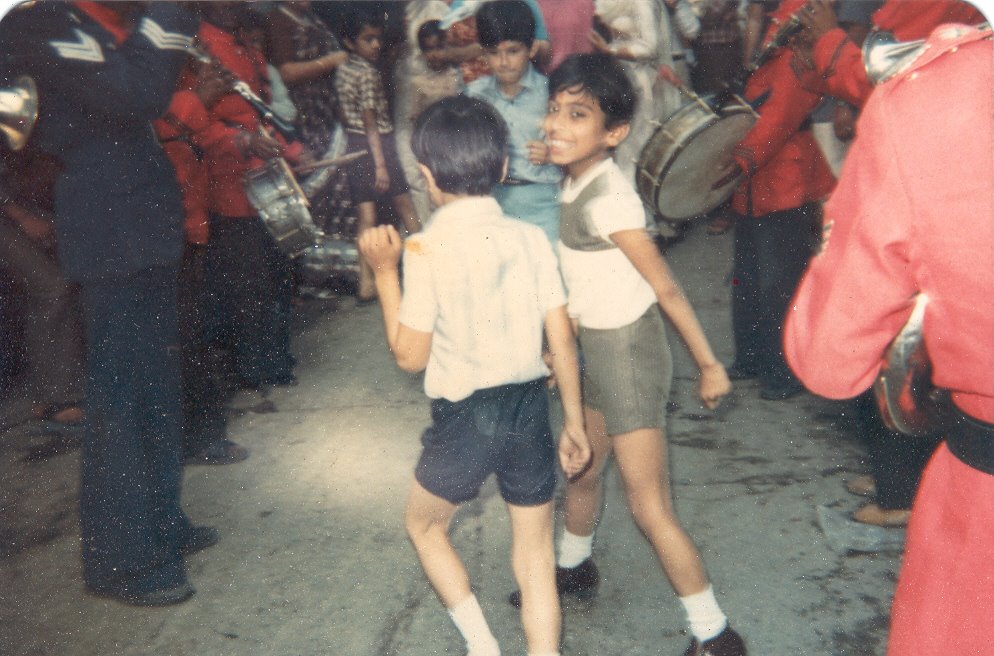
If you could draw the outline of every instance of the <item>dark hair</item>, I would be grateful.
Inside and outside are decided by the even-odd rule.
[[[424,52],[424,43],[430,38],[436,36],[440,39],[440,44],[444,44],[445,38],[445,31],[441,28],[441,24],[440,20],[427,20],[420,25],[417,32],[417,42],[419,47]]]
[[[425,109],[414,123],[411,146],[417,161],[430,170],[440,190],[455,194],[480,196],[490,194],[493,186],[502,179],[507,150],[508,129],[500,114],[490,104],[478,99],[460,95],[442,99]]]
[[[534,41],[535,29],[535,19],[529,6],[522,0],[493,0],[482,5],[475,15],[477,32],[477,39],[480,45],[485,48],[494,48],[503,41],[511,41],[523,43],[527,47],[531,47]]]
[[[344,39],[355,42],[362,30],[366,26],[383,29],[384,27],[384,21],[381,14],[359,4],[357,4],[344,14],[342,18],[340,30],[340,36]]]
[[[549,87],[550,97],[564,90],[572,92],[584,92],[596,99],[605,116],[605,127],[610,129],[622,124],[631,123],[638,100],[634,89],[624,69],[614,57],[606,54],[594,53],[572,55],[562,62],[549,76]]]

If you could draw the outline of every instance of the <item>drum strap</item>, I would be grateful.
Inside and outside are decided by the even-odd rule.
[[[607,191],[607,173],[602,173],[588,184],[571,203],[562,202],[560,208],[560,238],[564,245],[571,249],[590,252],[614,249],[616,245],[603,239],[594,232],[589,223],[589,218],[586,210],[589,203]]]
[[[994,426],[968,416],[950,403],[947,406],[952,424],[946,432],[946,439],[949,450],[962,462],[987,474],[994,474]]]

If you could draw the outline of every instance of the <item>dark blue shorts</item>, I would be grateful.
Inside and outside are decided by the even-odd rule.
[[[504,500],[511,505],[532,506],[551,501],[556,483],[556,450],[549,424],[548,403],[544,378],[527,383],[506,385],[477,391],[459,403],[437,398],[431,402],[432,425],[422,435],[423,450],[415,472],[416,480],[429,492],[456,505],[475,498],[488,475],[495,474]]]

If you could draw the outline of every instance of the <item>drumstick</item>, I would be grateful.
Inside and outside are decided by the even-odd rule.
[[[338,157],[329,159],[321,160],[294,168],[293,172],[298,175],[308,173],[317,169],[341,165],[350,162],[369,153],[367,150],[361,150]]]
[[[663,65],[658,69],[658,77],[664,80],[675,87],[679,91],[693,100],[703,108],[712,113],[715,113],[713,108],[697,94],[683,83],[670,67]]]

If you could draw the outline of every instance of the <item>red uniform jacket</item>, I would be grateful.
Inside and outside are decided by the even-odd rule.
[[[815,65],[822,79],[812,89],[816,92],[842,99],[858,107],[863,105],[874,87],[867,77],[860,46],[851,42],[842,28],[836,28],[823,35],[816,43],[813,49]],[[978,24],[984,21],[984,17],[973,6],[959,0],[888,0],[873,16],[874,25],[879,29],[891,32],[900,41],[909,41],[926,38],[937,26],[949,23]]]
[[[210,121],[207,110],[196,93],[189,90],[181,90],[174,95],[169,108],[163,117],[154,122],[156,133],[166,153],[176,170],[176,175],[182,191],[184,215],[184,232],[187,243],[205,245],[209,238],[208,222],[208,169],[203,157],[198,135],[209,127]]]
[[[878,374],[884,352],[910,315],[915,295],[923,292],[929,299],[924,318],[924,339],[933,364],[933,383],[952,392],[953,401],[966,414],[994,424],[994,159],[992,155],[993,77],[990,32],[948,25],[932,34],[929,48],[908,70],[874,90],[861,114],[860,135],[850,150],[837,187],[825,209],[825,234],[822,252],[813,259],[797,291],[785,328],[785,355],[793,370],[809,389],[828,398],[851,398],[869,387]]]
[[[760,115],[754,126],[733,151],[733,156],[748,176],[745,182],[737,188],[733,197],[733,208],[741,215],[758,217],[775,211],[791,209],[822,198],[830,192],[835,180],[809,129],[800,129],[820,99],[819,95],[806,89],[813,71],[805,71],[795,59],[791,50],[783,47],[748,79],[744,94],[747,101],[753,102],[766,97],[758,111]],[[792,8],[799,8],[804,0],[786,0],[777,12],[777,16],[789,14]],[[772,33],[778,26],[775,22],[770,29]]]
[[[240,134],[245,131],[257,132],[260,124],[259,115],[246,100],[232,92],[221,98],[209,111],[209,125],[198,134],[198,143],[204,148],[209,176],[209,207],[212,212],[231,217],[255,216],[257,212],[249,202],[244,190],[243,177],[246,171],[261,166],[264,161],[245,155],[240,145]],[[197,39],[203,47],[237,78],[247,83],[254,93],[264,100],[269,100],[269,85],[265,59],[259,51],[242,43],[233,35],[205,22],[198,33]],[[302,146],[295,141],[285,149],[285,158],[293,160],[301,154]],[[181,87],[192,89],[195,83],[191,73],[181,80]]]

